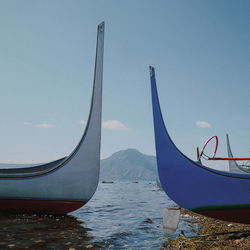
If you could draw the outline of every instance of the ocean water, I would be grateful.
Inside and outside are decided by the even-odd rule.
[[[155,182],[141,181],[137,182],[129,181],[116,181],[112,184],[108,184],[100,183],[96,192],[92,199],[82,208],[66,216],[56,216],[46,215],[42,216],[32,215],[22,215],[0,216],[0,249],[86,249],[159,249],[167,237],[163,232],[162,213],[164,207],[168,207],[175,206],[174,202],[169,199],[164,192],[159,189]],[[192,235],[196,234],[196,226],[185,218],[181,218],[176,234],[170,237],[174,237],[182,231],[187,235]]]

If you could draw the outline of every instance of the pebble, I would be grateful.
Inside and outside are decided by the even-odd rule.
[[[8,247],[10,247],[10,248],[15,246],[15,244],[9,244]]]
[[[234,243],[238,245],[239,244],[242,242],[242,239],[236,239],[238,240],[234,240]]]

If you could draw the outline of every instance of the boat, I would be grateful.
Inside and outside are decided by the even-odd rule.
[[[103,64],[104,42],[104,22],[98,25],[97,32],[97,39],[94,78],[92,95],[89,115],[85,130],[78,144],[70,155],[49,163],[41,165],[29,167],[8,169],[0,169],[0,213],[35,213],[58,214],[65,214],[80,208],[88,202],[95,192],[99,181],[100,157],[101,121],[102,99],[102,86]]]
[[[244,174],[248,173],[249,175],[250,171],[250,168],[249,159],[245,162],[242,163],[244,164],[239,164],[235,161],[237,160],[229,160],[229,171],[231,172]],[[234,158],[231,148],[229,139],[229,135],[227,133],[226,135],[227,147],[228,157],[230,158]]]
[[[160,107],[156,84],[155,72],[154,68],[150,66],[150,74],[152,101],[154,128],[156,153],[159,178],[162,186],[167,195],[180,206],[184,208],[203,215],[217,219],[239,223],[250,224],[250,175],[246,174],[240,174],[212,169],[190,159],[181,152],[175,145],[169,135],[164,122]]]

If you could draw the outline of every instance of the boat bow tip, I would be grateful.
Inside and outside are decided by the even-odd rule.
[[[105,26],[105,22],[104,21],[102,22],[98,25],[98,30],[103,31],[104,31]]]
[[[151,77],[155,76],[155,70],[153,66],[149,66],[150,76]]]

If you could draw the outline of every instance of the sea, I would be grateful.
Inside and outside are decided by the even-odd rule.
[[[79,249],[161,249],[164,242],[183,233],[187,236],[193,236],[197,234],[198,225],[194,223],[192,219],[182,215],[177,230],[173,235],[166,235],[163,229],[163,208],[177,206],[157,185],[155,181],[131,181],[115,181],[112,183],[100,183],[94,196],[85,206],[65,216],[41,215],[29,215],[25,214],[11,215],[0,215],[0,249],[66,249],[70,250]]]

